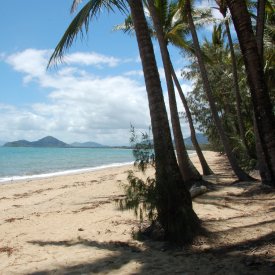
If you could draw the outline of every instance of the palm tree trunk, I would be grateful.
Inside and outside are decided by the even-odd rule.
[[[147,23],[145,17],[141,0],[127,0],[130,8],[141,58],[149,104],[154,144],[156,163],[156,184],[157,200],[156,204],[158,215],[158,219],[164,230],[166,239],[173,242],[191,242],[198,231],[199,227],[199,220],[192,207],[192,202],[190,194],[184,184],[175,156],[171,138],[169,124],[164,101],[163,95],[152,44],[148,29]]]
[[[264,78],[263,65],[260,55],[259,56],[256,40],[253,32],[249,13],[248,13],[245,1],[227,0],[227,3],[230,10],[239,41],[245,64],[252,101],[261,145],[263,150],[263,155],[271,176],[271,180],[269,184],[275,186],[275,119],[270,98]]]
[[[267,183],[271,181],[272,180],[271,176],[269,172],[268,166],[265,161],[263,149],[261,144],[260,139],[259,133],[257,127],[255,113],[253,116],[253,123],[254,127],[255,137],[256,150],[258,158],[258,167],[261,177],[263,183]],[[265,13],[265,8],[266,0],[259,0],[257,6],[257,12],[256,33],[256,39],[258,50],[259,55],[262,63],[263,64],[264,45],[263,44],[264,29]]]
[[[264,33],[265,12],[265,10],[266,0],[258,0],[257,9],[257,14],[256,33],[256,39],[258,48],[258,52],[262,63],[263,63],[264,49],[263,41]]]
[[[159,20],[157,12],[155,8],[153,0],[148,0],[148,6],[153,22],[160,48],[165,74],[167,86],[172,126],[174,137],[175,144],[179,166],[181,172],[184,180],[188,188],[190,188],[194,182],[192,181],[198,181],[202,179],[200,174],[195,167],[191,161],[188,155],[184,142],[179,118],[178,113],[173,81],[172,77],[171,68],[170,64],[171,64],[170,58],[160,21]]]
[[[255,144],[257,156],[257,167],[259,171],[261,178],[263,184],[269,184],[272,180],[267,164],[265,160],[264,154],[262,146],[260,142],[260,139],[258,129],[257,127],[255,114],[253,112],[253,126],[255,134]]]
[[[176,86],[182,102],[184,106],[189,125],[191,137],[191,140],[194,147],[198,156],[202,168],[203,174],[204,175],[209,175],[213,174],[213,173],[204,157],[199,144],[197,140],[196,135],[195,129],[193,123],[192,117],[187,101],[182,90],[181,86],[177,77],[174,69],[172,64],[171,62],[171,67],[172,75],[174,82]]]
[[[212,114],[214,120],[222,143],[231,166],[234,172],[240,181],[245,181],[252,180],[252,178],[240,168],[230,146],[229,140],[225,133],[224,128],[218,115],[217,108],[213,96],[208,78],[207,73],[205,66],[196,31],[191,12],[190,0],[186,0],[185,8],[187,13],[188,22],[190,29],[194,45],[195,51],[198,61],[202,78],[204,89],[207,95],[210,107]]]
[[[242,118],[241,105],[241,98],[239,84],[237,68],[237,64],[234,49],[233,43],[232,41],[230,29],[228,21],[225,21],[226,32],[227,34],[231,57],[232,63],[233,78],[234,84],[234,89],[236,101],[236,108],[237,114],[238,126],[240,134],[241,139],[245,147],[247,155],[251,158],[255,158],[256,157],[251,154],[251,151],[248,145],[245,134],[245,128],[244,123]]]

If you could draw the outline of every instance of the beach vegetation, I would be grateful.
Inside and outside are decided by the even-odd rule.
[[[156,201],[156,182],[155,177],[146,177],[146,172],[149,168],[153,168],[155,172],[155,156],[151,136],[151,131],[150,127],[148,133],[141,133],[139,136],[134,128],[131,124],[130,135],[131,133],[130,139],[131,147],[133,151],[133,155],[135,159],[134,164],[138,171],[142,172],[142,176],[137,176],[133,170],[129,170],[127,178],[128,182],[129,183],[124,185],[125,194],[125,198],[119,199],[119,206],[121,210],[127,210],[129,209],[134,210],[135,215],[140,218],[140,222],[143,222],[145,217],[150,221],[154,222],[157,220]]]

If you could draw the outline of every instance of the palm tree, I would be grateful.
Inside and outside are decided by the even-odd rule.
[[[226,19],[227,11],[227,6],[224,0],[216,0],[216,2],[219,8],[220,13],[222,14],[225,20],[224,21],[229,46],[232,64],[232,68],[234,85],[234,89],[236,101],[236,109],[237,113],[238,125],[239,130],[241,139],[246,149],[246,154],[252,158],[254,158],[248,145],[245,134],[246,131],[242,117],[242,101],[240,91],[238,75],[237,64],[234,48],[233,42],[232,40],[230,28],[228,20]]]
[[[169,125],[162,92],[161,85],[152,44],[145,17],[141,0],[128,0],[133,20],[144,73],[146,88],[148,97],[154,143],[156,167],[156,184],[158,220],[164,229],[166,240],[174,242],[191,242],[193,238],[197,233],[199,228],[199,220],[192,207],[192,202],[190,194],[186,188],[184,183],[175,157]],[[126,2],[113,0],[105,1],[96,1],[90,0],[78,13],[69,26],[56,48],[50,60],[50,62],[62,57],[66,48],[70,47],[75,37],[82,29],[83,24],[88,31],[90,19],[98,13],[102,7],[113,10],[115,6],[120,10],[124,11],[126,8]],[[73,3],[73,10],[82,1],[76,0]]]
[[[264,37],[264,32],[265,16],[265,12],[266,0],[258,0],[257,7],[257,14],[256,33],[256,38],[258,49],[259,55],[262,62],[263,62],[264,52],[264,45],[263,41]]]
[[[151,116],[152,128],[154,139],[154,146],[156,157],[156,181],[158,196],[158,218],[165,231],[167,240],[179,242],[183,240],[187,242],[191,240],[198,229],[198,219],[192,208],[192,203],[190,195],[182,181],[182,179],[173,150],[172,140],[170,135],[168,119],[165,109],[160,80],[154,55],[153,48],[143,9],[141,0],[128,0],[134,25],[142,63],[149,102],[149,107]]]
[[[193,145],[195,149],[201,165],[203,173],[203,175],[209,175],[213,174],[213,172],[209,166],[203,154],[197,139],[196,137],[196,133],[191,113],[189,108],[188,103],[185,97],[180,84],[173,67],[171,63],[171,66],[172,76],[176,86],[182,102],[184,106],[186,114],[187,119],[189,124],[191,139]]]
[[[194,126],[191,114],[186,100],[180,84],[175,72],[173,65],[170,58],[169,52],[167,47],[168,43],[190,52],[194,52],[191,46],[184,38],[185,34],[188,33],[187,27],[185,23],[178,19],[176,19],[177,11],[175,3],[170,3],[168,6],[167,1],[155,1],[155,6],[150,0],[149,5],[151,14],[154,24],[156,32],[157,37],[159,42],[166,75],[169,75],[166,78],[169,96],[169,100],[176,106],[175,101],[175,93],[174,91],[173,80],[175,84],[185,109],[187,118],[189,123],[191,138],[194,147],[196,151],[200,161],[204,175],[209,175],[213,173],[207,163],[203,155],[200,147],[197,140]],[[195,179],[193,171],[188,180]],[[190,164],[190,159],[185,157],[185,163],[188,161]],[[194,170],[193,164],[188,170]],[[173,110],[174,113],[176,116],[177,110]],[[174,123],[179,125],[179,122]],[[181,140],[177,141],[181,143]],[[172,75],[172,78],[169,76]]]
[[[275,186],[275,119],[269,94],[264,76],[263,63],[259,54],[255,36],[252,29],[251,20],[244,0],[234,1],[236,0],[226,0],[229,8],[238,38],[243,56],[246,69],[247,75],[255,116],[260,142],[263,150],[263,156],[267,165],[270,175],[269,184]]]
[[[221,140],[223,144],[226,154],[233,170],[239,180],[243,181],[252,180],[252,178],[240,168],[234,155],[231,148],[229,140],[225,133],[225,131],[220,119],[212,92],[204,62],[203,57],[198,38],[192,15],[192,12],[190,0],[179,0],[179,9],[181,10],[183,18],[187,18],[186,19],[190,28],[191,33],[194,45],[194,47],[199,66],[205,92],[208,98],[209,103],[213,118],[214,121]]]
[[[160,21],[159,16],[155,7],[154,1],[148,0],[148,6],[151,16],[153,20],[154,29],[156,30],[156,33],[160,47],[164,68],[168,92],[170,112],[171,114],[172,127],[174,135],[175,144],[179,165],[183,178],[190,189],[194,180],[201,180],[201,176],[189,159],[185,145],[183,139],[178,113],[173,81],[171,67],[171,62],[169,54],[167,47],[167,42],[164,37],[162,25]]]
[[[162,51],[163,59],[167,58],[164,67],[168,91],[170,112],[171,112],[172,126],[175,139],[175,142],[179,165],[184,179],[185,181],[190,183],[189,186],[195,181],[201,180],[201,176],[189,158],[183,139],[179,121],[174,88],[173,79],[184,106],[189,124],[192,142],[200,161],[204,175],[208,175],[213,174],[205,159],[197,140],[192,118],[188,105],[171,61],[167,46],[170,43],[178,47],[182,50],[183,48],[187,51],[192,52],[192,49],[190,45],[184,38],[184,33],[188,32],[186,25],[179,20],[175,20],[177,10],[175,3],[168,3],[168,1],[154,1],[157,9],[156,14],[159,18],[159,25],[160,23],[159,31],[156,31],[156,27],[151,29],[150,32],[154,37],[161,30],[164,41],[162,47]],[[116,27],[115,30],[122,30],[125,32],[129,32],[133,30],[132,20],[129,16],[125,21],[125,23]],[[167,66],[169,62],[171,66]]]

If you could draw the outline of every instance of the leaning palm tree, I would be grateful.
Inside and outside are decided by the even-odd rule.
[[[175,16],[177,15],[176,3],[172,3],[168,4],[167,1],[162,1],[157,0],[153,1],[147,1],[156,34],[160,47],[165,72],[168,91],[171,112],[172,122],[173,125],[173,116],[175,117],[174,122],[175,127],[180,129],[173,131],[181,133],[179,120],[177,115],[175,95],[173,81],[174,81],[184,106],[189,124],[192,142],[199,158],[204,175],[208,175],[213,173],[209,167],[203,155],[197,140],[191,114],[186,100],[177,77],[172,63],[170,57],[168,49],[168,43],[186,50],[190,52],[193,50],[189,43],[184,39],[185,35],[188,31],[185,23]],[[195,170],[193,165],[190,167],[187,166],[188,170],[185,174],[189,171],[189,177],[187,180],[195,179],[193,171],[190,176],[190,171]],[[177,142],[179,148],[184,147],[181,144],[182,136],[177,141],[175,138],[176,147],[177,149]],[[190,160],[185,157],[185,164],[188,160],[190,164]],[[178,153],[178,159],[180,157]]]
[[[242,170],[237,161],[230,144],[229,139],[225,133],[224,127],[218,114],[218,112],[213,95],[209,81],[208,76],[204,62],[203,57],[198,38],[192,15],[191,2],[190,0],[179,0],[179,9],[183,18],[189,25],[194,45],[195,52],[198,62],[203,83],[204,90],[207,96],[209,104],[215,124],[225,151],[231,166],[238,179],[242,181],[253,180],[250,176]]]
[[[258,0],[257,7],[257,13],[256,34],[256,38],[258,50],[258,52],[260,56],[261,61],[263,62],[264,50],[264,41],[263,43],[264,37],[264,32],[265,16],[265,12],[266,0]]]
[[[192,207],[192,202],[190,194],[184,184],[176,159],[173,148],[168,119],[163,98],[161,85],[153,49],[145,17],[141,0],[115,1],[117,0],[90,0],[79,12],[73,20],[58,44],[49,62],[51,62],[62,57],[66,49],[70,47],[77,34],[82,31],[83,25],[87,31],[91,20],[103,7],[112,10],[116,7],[121,11],[125,11],[128,3],[130,7],[134,25],[143,68],[147,93],[148,97],[154,143],[156,167],[156,198],[157,218],[164,230],[165,238],[170,241],[175,242],[191,242],[198,231],[199,227],[199,220]],[[75,0],[73,3],[73,11],[81,1],[81,0]]]
[[[240,136],[242,142],[245,147],[247,155],[251,157],[251,158],[255,158],[253,157],[255,156],[251,155],[251,151],[247,142],[246,136],[245,134],[246,132],[242,115],[242,101],[240,92],[239,81],[236,58],[230,29],[229,22],[227,16],[227,6],[225,2],[225,0],[216,0],[219,10],[222,15],[224,19],[224,23],[228,40],[229,47],[230,49],[230,53],[232,64],[233,80],[235,97],[236,101],[236,111]]]
[[[181,131],[176,102],[173,80],[176,86],[182,102],[184,106],[190,129],[191,136],[191,140],[195,149],[201,164],[203,173],[205,175],[209,175],[213,173],[206,161],[197,140],[195,130],[191,113],[189,109],[187,101],[182,90],[181,86],[177,77],[170,58],[169,52],[161,54],[163,59],[168,58],[164,63],[164,67],[168,91],[170,112],[171,112],[172,127],[175,139],[176,150],[179,164],[184,180],[192,185],[192,181],[196,181],[201,180],[201,176],[191,161],[186,150]],[[158,31],[150,24],[152,28],[150,31],[153,37],[162,30],[165,42],[162,47],[162,52],[167,50],[168,43],[178,47],[182,50],[184,49],[189,52],[193,50],[190,44],[185,38],[185,35],[188,31],[185,23],[181,21],[177,17],[176,3],[173,2],[168,4],[168,1],[154,1],[157,10],[156,12],[160,22],[161,26]],[[130,32],[134,31],[131,17],[128,17],[123,24],[116,26],[115,30],[122,30],[125,32]],[[167,66],[169,62],[171,66]],[[152,19],[152,16],[148,19]]]
[[[160,20],[159,15],[155,7],[155,4],[153,0],[148,0],[148,6],[153,22],[154,27],[160,47],[161,54],[164,67],[165,76],[167,85],[168,94],[171,117],[172,127],[174,135],[175,144],[179,165],[183,177],[188,187],[192,187],[192,182],[196,180],[201,180],[201,176],[189,159],[186,148],[184,142],[179,118],[178,113],[175,93],[173,80],[172,76],[171,63],[170,56],[167,47],[167,42],[164,37],[163,26]],[[163,2],[168,2],[166,1],[160,1]]]
[[[256,124],[263,153],[263,157],[268,167],[270,178],[266,182],[275,187],[275,117],[273,112],[273,108],[265,80],[262,59],[259,53],[255,36],[252,29],[251,20],[246,4],[244,0],[234,1],[236,0],[225,0],[229,8],[238,38],[243,56],[246,69],[249,87],[255,115]]]

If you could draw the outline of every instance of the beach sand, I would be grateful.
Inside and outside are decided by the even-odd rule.
[[[257,183],[236,183],[225,158],[217,153],[205,152],[206,158],[216,175],[204,177],[214,184],[209,192],[194,199],[193,206],[207,232],[206,236],[199,236],[192,246],[180,248],[170,247],[163,242],[145,241],[137,241],[132,238],[132,233],[140,224],[132,211],[120,212],[115,200],[123,197],[122,184],[127,183],[127,170],[132,169],[131,165],[78,174],[0,184],[0,274],[275,274],[275,214],[274,191]],[[199,169],[197,157],[192,156],[194,162]]]

